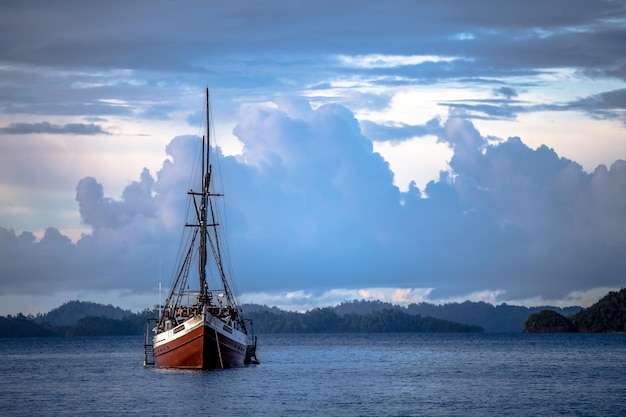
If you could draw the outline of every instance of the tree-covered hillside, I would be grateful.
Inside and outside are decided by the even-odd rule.
[[[439,305],[428,303],[409,304],[407,308],[380,301],[355,301],[345,302],[334,308],[338,315],[353,314],[363,314],[390,309],[395,309],[413,315],[419,315],[423,317],[430,317],[470,325],[482,327],[487,332],[509,332],[518,333],[524,330],[524,321],[532,314],[546,309],[555,311],[562,315],[568,316],[577,313],[583,307],[571,307],[561,308],[548,306],[544,307],[530,307],[501,304],[496,306],[483,302],[448,303]]]
[[[42,337],[57,336],[62,334],[62,330],[42,326],[36,323],[32,319],[20,314],[15,317],[10,316],[6,317],[0,317],[0,338],[15,337]]]
[[[566,317],[554,311],[548,310],[544,310],[538,313],[532,314],[525,323],[524,333],[566,333],[577,332],[576,326]]]
[[[43,315],[38,316],[35,320],[38,324],[47,323],[53,326],[71,326],[75,324],[81,319],[88,317],[105,317],[111,319],[115,319],[119,320],[134,315],[131,311],[112,306],[85,301],[80,301],[72,300],[58,307]]]
[[[305,313],[287,312],[272,308],[265,308],[261,306],[247,306],[251,309],[244,315],[253,321],[255,333],[319,333],[356,332],[480,332],[484,330],[477,326],[470,326],[443,320],[407,314],[399,310],[389,309],[361,315],[351,313],[340,317],[332,308],[314,309]],[[73,322],[72,326],[51,326],[46,322],[39,324],[25,317],[20,321],[14,318],[6,318],[11,327],[5,325],[6,331],[0,335],[4,337],[33,336],[49,336],[60,335],[69,337],[80,336],[137,335],[145,333],[147,319],[157,318],[156,311],[147,311],[117,319],[100,316],[77,317],[83,314],[83,309],[75,307],[77,302],[73,302],[70,311],[76,311],[77,320],[70,320],[71,316],[65,316],[68,322]]]
[[[354,301],[342,303],[338,306],[311,310],[305,313],[287,312],[274,307],[244,304],[244,316],[253,321],[255,333],[387,332],[468,332],[489,331],[520,331],[518,322],[525,316],[527,318],[525,331],[563,331],[600,332],[626,332],[626,288],[616,292],[610,292],[597,303],[585,310],[578,307],[563,309],[548,307],[551,313],[531,314],[532,308],[504,305],[495,306],[485,303],[453,303],[439,306],[423,303],[402,307],[378,301]],[[151,310],[135,313],[112,306],[80,301],[71,301],[43,315],[28,317],[23,315],[0,317],[0,337],[86,336],[123,335],[142,335],[146,328],[146,320],[156,318],[158,312]],[[567,312],[577,312],[568,318]]]
[[[387,309],[380,311],[376,311],[365,314],[348,314],[341,316],[336,313],[332,307],[322,309],[314,309],[306,313],[285,312],[277,313],[268,310],[251,312],[247,313],[246,317],[253,320],[255,332],[261,333],[350,333],[369,332],[373,333],[390,332],[480,332],[484,331],[481,327],[465,325],[448,321],[408,314],[396,309]]]
[[[610,333],[617,332],[622,333],[626,332],[626,287],[618,291],[614,291],[610,292],[600,300],[592,306],[577,313],[568,318],[561,315],[555,315],[545,311],[530,316],[525,324],[524,332],[563,332]]]
[[[626,287],[618,291],[610,292],[595,304],[588,308],[576,314],[572,317],[572,321],[577,327],[580,332],[626,332]]]
[[[138,335],[143,334],[146,330],[146,325],[147,319],[156,318],[156,312],[148,311],[143,312],[120,320],[103,317],[90,316],[83,318],[65,332],[65,336],[69,337],[86,336],[107,336],[130,335]]]
[[[145,310],[140,313],[134,313],[113,306],[81,301],[70,301],[46,314],[35,317],[19,314],[15,317],[9,316],[0,318],[0,338],[13,337],[89,336],[124,335],[139,335],[144,333],[146,328],[146,322],[148,318],[156,318],[156,311]]]

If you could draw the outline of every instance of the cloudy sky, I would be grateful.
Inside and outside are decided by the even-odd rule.
[[[209,85],[226,200],[231,256],[241,300],[300,310],[356,299],[379,299],[399,303],[473,300],[531,305],[590,305],[606,292],[626,286],[626,4],[623,0],[485,1],[326,1],[106,1],[3,1],[0,7],[0,314],[45,312],[71,299],[110,303],[136,311],[157,303],[159,282],[167,289],[181,228],[192,153],[202,132],[204,88]]]

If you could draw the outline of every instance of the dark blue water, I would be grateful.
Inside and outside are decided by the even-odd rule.
[[[142,337],[84,338],[0,339],[0,415],[5,416],[188,416],[465,416],[626,416],[626,335],[401,334],[361,334],[357,335],[260,335],[258,354],[261,365],[223,371],[166,371],[143,367]]]

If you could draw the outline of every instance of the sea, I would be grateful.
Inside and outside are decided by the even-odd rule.
[[[626,416],[626,334],[412,334],[304,334],[258,335],[257,355],[262,364],[227,370],[209,371],[162,370],[143,366],[143,337],[38,338],[0,339],[0,416],[436,416]]]

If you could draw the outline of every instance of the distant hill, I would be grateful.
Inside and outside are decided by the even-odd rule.
[[[134,315],[131,311],[122,309],[111,305],[106,305],[85,301],[78,301],[74,300],[66,303],[56,308],[45,314],[35,318],[35,322],[39,324],[47,323],[53,326],[73,326],[82,319],[88,317],[102,317],[119,320]]]
[[[386,309],[365,314],[350,314],[338,315],[333,308],[318,308],[305,313],[287,312],[256,309],[245,313],[246,318],[252,320],[254,324],[254,331],[258,333],[366,333],[441,332],[484,332],[480,326],[472,326],[434,318],[408,314],[397,309]]]
[[[575,324],[575,329],[587,332],[626,332],[626,288],[619,292],[612,292],[588,309],[580,307],[559,308],[553,307],[525,307],[503,304],[496,306],[482,302],[451,303],[442,305],[423,303],[403,307],[380,301],[349,301],[334,307],[312,310],[305,313],[290,312],[262,305],[248,304],[243,305],[245,317],[253,320],[255,333],[331,332],[398,332],[409,331],[413,332],[434,331],[456,332],[477,331],[519,333],[525,329],[524,324],[530,317],[544,310],[552,311]],[[112,306],[83,301],[70,301],[44,315],[33,318],[20,314],[16,317],[0,317],[0,337],[119,335],[144,334],[147,318],[156,318],[156,311],[146,310],[140,314]],[[544,324],[555,317],[544,313],[539,322]]]
[[[335,312],[340,315],[351,314],[364,314],[387,309],[396,309],[412,315],[417,315],[451,321],[463,324],[482,327],[487,332],[511,332],[518,333],[523,331],[526,319],[532,314],[544,310],[551,310],[567,316],[581,311],[583,307],[573,307],[561,308],[548,306],[544,307],[528,307],[503,304],[495,306],[484,302],[474,302],[452,303],[437,305],[428,303],[410,304],[407,308],[380,301],[355,301],[345,302],[334,308]]]
[[[578,330],[571,320],[564,316],[554,311],[548,310],[543,310],[543,311],[533,314],[529,317],[525,323],[524,333],[568,333],[577,332]]]
[[[46,319],[46,315],[35,318],[29,317],[19,314],[15,317],[9,316],[0,318],[0,338],[15,337],[39,337],[62,336],[68,337],[87,336],[142,335],[146,329],[147,319],[153,319],[157,317],[156,311],[146,310],[140,313],[134,313],[110,306],[104,306],[89,302],[73,301],[51,311],[58,315],[59,308],[62,312],[67,308],[67,312],[75,312],[78,316],[61,316],[66,318],[59,321],[63,323],[72,322],[70,326],[50,324]],[[110,313],[119,317],[119,312],[124,312],[121,319],[105,317],[104,315],[83,317],[74,321],[72,317],[79,317],[86,311],[90,311]]]
[[[581,311],[583,307],[573,307],[561,308],[548,306],[536,307],[515,306],[506,304],[502,304],[495,306],[491,304],[483,302],[473,302],[468,301],[461,303],[452,303],[440,305],[435,305],[424,303],[408,305],[407,310],[412,314],[421,314],[443,319],[456,321],[461,323],[481,326],[488,332],[509,332],[518,333],[523,331],[525,321],[530,315],[543,310],[551,310],[563,315],[570,315]]]
[[[544,311],[531,315],[528,319],[525,324],[524,332],[534,333],[537,332],[575,332],[598,333],[610,333],[617,332],[622,333],[626,332],[626,288],[623,288],[619,291],[610,292],[595,304],[569,317],[551,313]]]
[[[157,316],[156,312],[150,311],[145,311],[139,314],[134,314],[121,320],[103,317],[90,316],[83,318],[65,332],[65,337],[90,336],[109,336],[132,335],[142,335],[146,330],[146,325],[147,319],[156,318]]]
[[[596,303],[587,309],[576,314],[571,318],[573,323],[575,324],[580,332],[626,332],[626,288],[623,288],[619,291],[614,291],[609,293]]]

